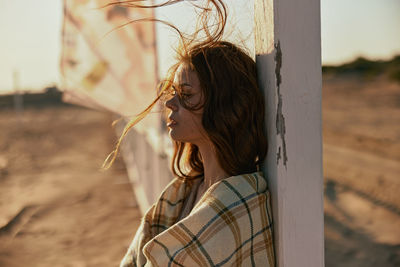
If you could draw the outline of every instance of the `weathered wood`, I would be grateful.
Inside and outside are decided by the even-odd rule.
[[[320,0],[295,1],[285,0],[255,0],[255,36],[256,58],[260,84],[265,94],[267,108],[266,113],[269,149],[264,168],[272,194],[276,253],[278,266],[324,266],[323,198],[322,149],[321,106],[321,48],[320,25]]]

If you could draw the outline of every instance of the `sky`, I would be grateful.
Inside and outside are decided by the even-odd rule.
[[[59,84],[59,64],[61,44],[62,10],[62,0],[0,0],[0,93],[6,93],[12,91],[16,86],[22,90],[30,89],[35,90]],[[339,64],[361,56],[373,59],[389,59],[395,54],[400,54],[400,0],[321,0],[321,30],[322,60],[323,64]],[[252,1],[244,0],[235,0],[235,12],[244,22],[242,29],[246,36],[246,19],[250,19]],[[164,46],[160,51],[162,69],[169,60],[167,54],[171,53]],[[172,19],[178,18],[177,25],[186,23],[184,16],[173,15],[165,16]]]
[[[337,64],[356,58],[354,57],[363,56],[373,59],[387,59],[393,56],[393,54],[400,54],[400,0],[321,0],[321,28],[322,50],[322,59],[324,64]]]

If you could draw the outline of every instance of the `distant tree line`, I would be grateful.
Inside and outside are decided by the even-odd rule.
[[[62,101],[62,92],[56,87],[47,87],[43,93],[33,93],[21,92],[18,94],[0,95],[0,109],[13,108],[15,104],[16,98],[19,98],[22,103],[24,107],[33,107],[38,108],[53,105],[51,106],[65,105],[69,105]]]
[[[398,55],[389,60],[385,61],[381,60],[373,61],[374,60],[369,60],[363,57],[359,57],[351,62],[336,66],[323,66],[321,71],[325,74],[334,74],[338,75],[349,74],[353,74],[362,76],[367,77],[374,77],[382,75],[386,75],[389,79],[400,83],[400,55]]]

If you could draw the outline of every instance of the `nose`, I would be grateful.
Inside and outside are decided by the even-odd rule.
[[[178,109],[178,97],[179,96],[175,95],[170,98],[170,99],[165,102],[165,106],[173,111],[177,111]]]

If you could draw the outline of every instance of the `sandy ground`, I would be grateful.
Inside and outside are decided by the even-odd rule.
[[[123,256],[139,222],[140,216],[123,164],[118,160],[113,168],[105,173],[99,171],[102,162],[111,149],[116,138],[110,126],[112,118],[108,115],[76,107],[47,107],[49,108],[27,110],[19,117],[12,111],[0,111],[0,137],[1,143],[0,166],[0,228],[0,265],[5,267],[22,266],[117,266]]]
[[[362,80],[352,77],[344,79],[324,77],[323,86],[323,133],[324,139],[323,154],[325,186],[325,252],[326,266],[400,266],[400,122],[400,85],[388,82],[382,78],[374,80]]]
[[[115,142],[115,135],[110,127],[111,119],[109,115],[81,108],[61,106],[27,110],[18,116],[13,110],[0,110],[0,266],[14,267],[25,266],[117,266],[122,257],[139,223],[140,214],[122,161],[117,161],[113,168],[106,172],[100,172],[99,168]],[[355,78],[343,79],[325,77],[323,95],[324,151],[325,201],[325,250],[326,266],[400,266],[400,126],[400,85],[387,82],[386,80],[362,81]]]

